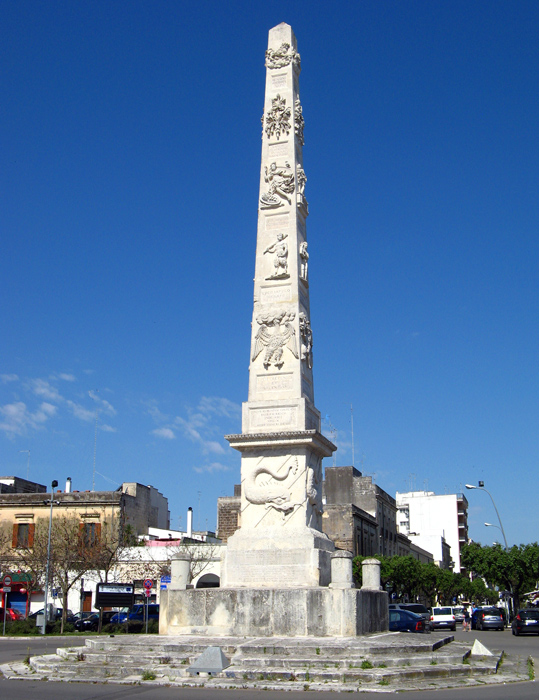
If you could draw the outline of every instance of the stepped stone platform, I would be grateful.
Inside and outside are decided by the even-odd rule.
[[[418,635],[404,635],[400,633],[381,633],[357,638],[231,638],[139,636],[104,636],[88,638],[84,647],[58,648],[56,654],[31,657],[28,664],[4,664],[0,669],[8,678],[132,684],[140,683],[225,689],[239,688],[285,690],[308,690],[390,692],[409,689],[444,688],[527,680],[526,661],[513,662],[498,651],[491,656],[472,656],[470,644],[455,642],[453,637],[442,634]],[[211,672],[198,672],[190,666],[211,646],[217,647],[231,664]]]

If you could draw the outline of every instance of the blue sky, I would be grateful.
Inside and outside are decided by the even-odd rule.
[[[284,20],[293,26],[302,58],[301,97],[306,124],[304,155],[310,215],[307,223],[316,403],[338,445],[336,465],[352,464],[351,403],[353,407],[355,465],[390,493],[416,488],[450,493],[483,479],[496,500],[510,544],[537,540],[539,438],[538,381],[539,65],[539,5],[535,2],[247,2],[2,2],[2,106],[1,255],[0,472],[25,476],[30,449],[30,478],[45,483],[70,476],[80,491],[92,486],[95,416],[97,410],[96,489],[107,489],[132,479],[154,485],[169,498],[173,526],[184,525],[187,506],[195,508],[195,527],[215,529],[217,496],[230,495],[239,479],[239,457],[222,437],[241,430],[241,402],[247,399],[249,352],[267,31]],[[489,544],[498,533],[482,525],[496,519],[487,494],[469,491],[471,537]]]

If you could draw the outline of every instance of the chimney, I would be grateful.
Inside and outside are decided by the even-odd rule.
[[[71,493],[72,484],[72,480],[71,477],[68,477],[66,481],[65,492],[66,493]]]
[[[190,538],[192,537],[192,526],[193,512],[192,507],[189,507],[187,513],[187,537]]]

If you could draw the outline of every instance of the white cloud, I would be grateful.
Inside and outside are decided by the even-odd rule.
[[[231,471],[232,468],[221,463],[217,462],[212,463],[204,466],[193,467],[193,470],[197,473],[205,473],[224,472]]]
[[[76,377],[73,374],[63,373],[58,374],[59,378],[63,380],[63,381],[74,382],[76,381]]]
[[[15,374],[1,374],[0,376],[0,380],[4,383],[18,381],[19,377]]]
[[[101,409],[108,413],[112,415],[116,415],[117,411],[109,402],[99,396],[97,392],[90,390],[88,394],[98,405]]]
[[[175,435],[173,431],[169,428],[165,427],[161,428],[157,428],[150,432],[153,432],[151,433],[159,437],[166,439],[175,439]]]
[[[213,441],[203,441],[203,450],[206,454],[208,452],[218,454],[225,454],[225,450],[219,442]]]
[[[50,401],[60,402],[64,399],[59,393],[57,389],[48,382],[42,379],[33,379],[29,381],[29,386],[34,394]]]
[[[113,433],[117,432],[117,429],[107,424],[102,424],[104,425],[99,426],[102,431],[106,432]]]
[[[87,422],[92,422],[95,418],[95,411],[89,410],[79,404],[69,400],[65,402],[72,412],[74,416],[78,418]]]
[[[0,414],[4,419],[0,424],[0,430],[4,431],[8,436],[21,435],[26,433],[28,429],[37,429],[50,418],[56,414],[57,407],[44,401],[34,413],[30,412],[25,403],[19,401],[9,404],[0,407]]]
[[[225,398],[219,397],[202,397],[199,402],[198,409],[202,414],[213,414],[230,418],[233,418],[241,415],[241,406]]]

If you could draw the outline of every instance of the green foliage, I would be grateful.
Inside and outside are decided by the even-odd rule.
[[[441,569],[432,563],[425,564],[410,556],[383,557],[379,555],[374,556],[381,561],[381,583],[385,590],[395,593],[398,600],[404,599],[415,600],[418,595],[426,598],[429,605],[433,605],[438,601],[444,604],[451,604],[454,597],[468,599],[472,599],[471,582],[466,576],[447,570]],[[353,561],[353,572],[356,585],[361,586],[361,564],[365,557],[356,557]],[[485,599],[492,594],[497,598],[496,594],[486,588],[483,583],[481,599]]]
[[[6,621],[6,634],[9,636],[21,636],[40,635],[40,628],[37,627],[35,623],[35,619],[30,619],[25,619],[13,621]]]
[[[520,607],[520,597],[524,591],[534,589],[539,578],[539,543],[515,545],[507,550],[498,545],[484,546],[477,543],[472,543],[463,547],[462,558],[464,566],[478,576],[484,578],[490,588],[497,586],[502,589],[512,592],[515,608]]]
[[[370,669],[374,668],[373,664],[369,661],[368,660],[364,660],[361,664],[361,669],[367,670],[365,669]]]
[[[144,681],[154,680],[156,679],[156,675],[153,671],[149,670],[145,670],[140,678]]]
[[[534,661],[532,657],[528,657],[527,662],[527,669],[529,680],[532,681],[535,679]]]

